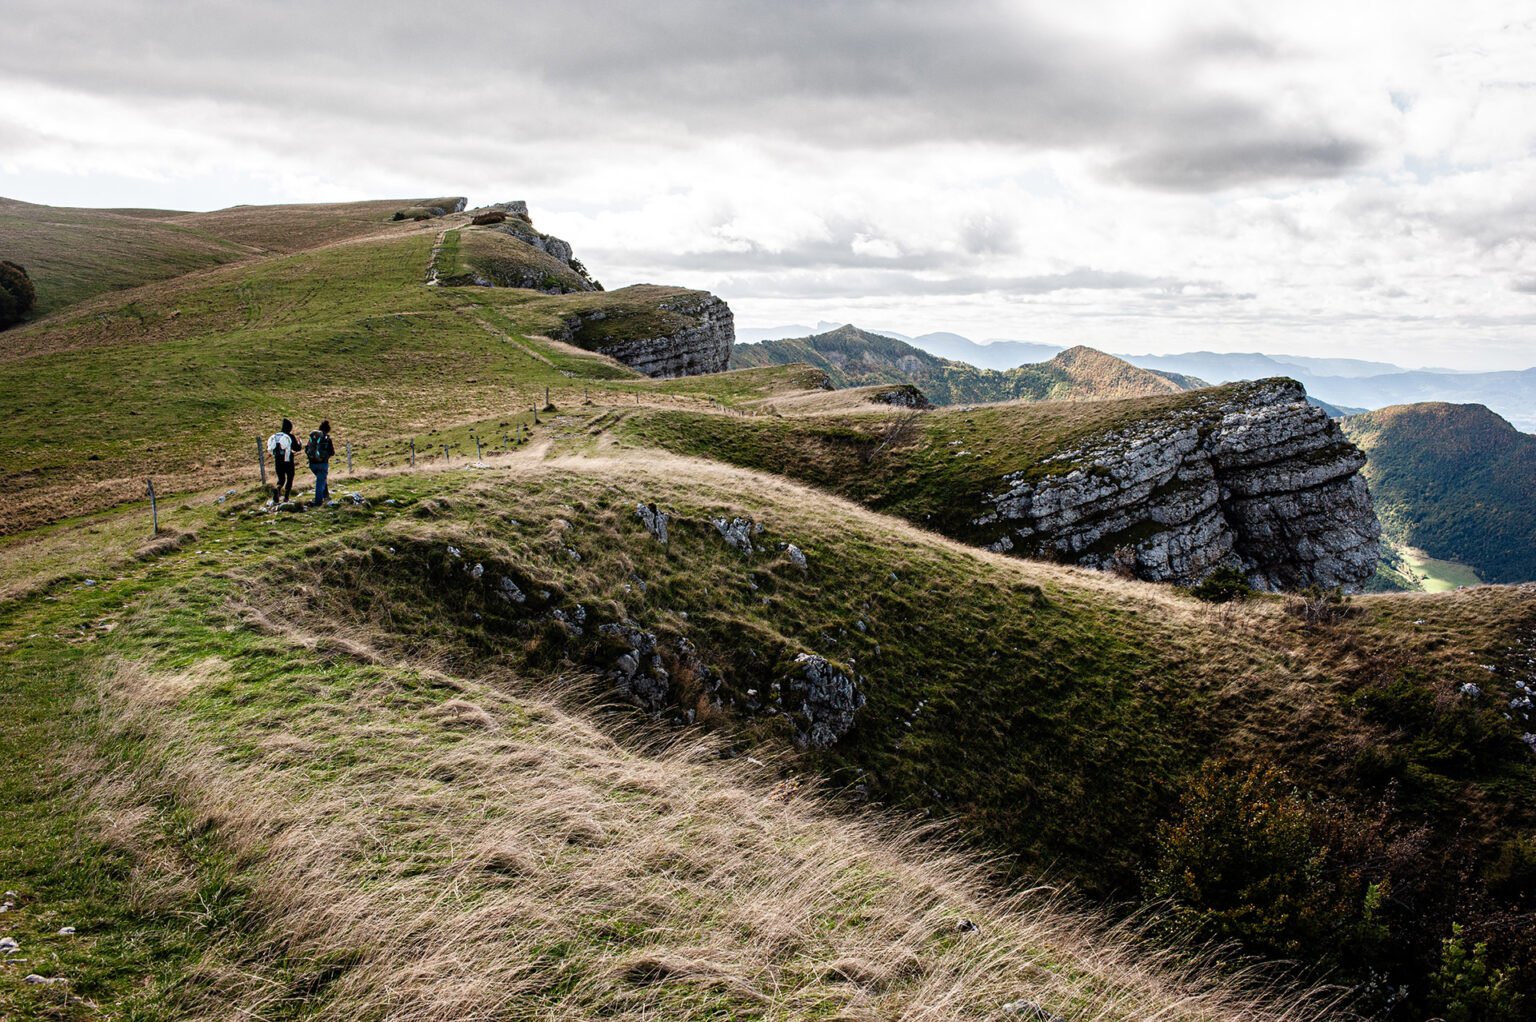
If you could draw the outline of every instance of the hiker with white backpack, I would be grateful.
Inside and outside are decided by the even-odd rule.
[[[293,425],[289,419],[283,418],[280,430],[267,439],[267,449],[272,454],[276,475],[276,485],[273,491],[273,503],[277,504],[291,499],[296,467],[296,457],[301,445],[293,432]]]

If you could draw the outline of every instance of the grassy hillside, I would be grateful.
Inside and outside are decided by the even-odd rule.
[[[0,1010],[11,1017],[268,1018],[639,1018],[994,1017],[1006,1003],[1093,1019],[1293,1019],[1319,1016],[1282,991],[1247,992],[1204,962],[1159,959],[1043,890],[1007,896],[975,859],[906,826],[828,806],[802,765],[721,759],[719,747],[636,732],[625,717],[590,713],[581,668],[469,611],[467,558],[514,557],[571,601],[588,599],[594,619],[611,611],[589,587],[618,594],[617,562],[650,579],[649,595],[629,595],[634,613],[695,611],[702,640],[711,630],[692,571],[741,586],[744,566],[691,526],[666,550],[618,513],[637,494],[717,510],[728,489],[808,544],[814,579],[882,567],[877,521],[860,521],[853,544],[817,530],[778,484],[705,472],[705,494],[678,480],[679,463],[546,467],[519,455],[494,472],[383,476],[362,484],[373,506],[297,516],[252,515],[253,495],[222,505],[201,499],[177,519],[197,540],[149,557],[95,585],[65,579],[41,596],[0,606],[5,658],[26,681],[1,691],[13,765],[0,780],[11,812],[0,849],[0,870],[16,896],[5,920],[35,974],[67,983],[26,985],[10,970],[0,976]],[[972,552],[935,548],[913,533],[912,569],[937,568],[954,585]],[[830,597],[786,577],[783,605],[761,614],[786,626]],[[442,590],[390,601],[386,591],[447,563]],[[1082,594],[1061,593],[1058,614],[1086,621]],[[601,565],[571,560],[560,544],[580,545]],[[336,587],[344,574],[365,585],[353,600]],[[723,602],[719,615],[744,613],[746,599]]]
[[[195,270],[274,252],[287,253],[379,232],[396,209],[422,202],[452,204],[455,200],[389,200],[359,203],[288,206],[245,206],[205,213],[153,210],[109,210],[48,207],[0,197],[0,257],[25,265],[38,290],[37,318],[100,294],[176,277]]]
[[[6,464],[2,478],[15,495],[3,532],[143,497],[146,476],[154,475],[162,492],[251,475],[258,444],[287,415],[306,431],[328,417],[363,465],[401,459],[413,435],[428,449],[441,443],[440,432],[476,422],[497,438],[545,404],[546,392],[561,403],[578,402],[594,387],[656,395],[665,392],[608,359],[528,337],[561,333],[577,311],[605,313],[604,329],[647,331],[685,321],[658,305],[689,291],[649,286],[587,295],[546,295],[518,289],[423,287],[437,231],[397,224],[385,236],[262,259],[98,297],[47,319],[6,332],[0,351],[0,389],[13,397],[8,431],[0,446]]]
[[[735,347],[732,356],[732,368],[803,363],[826,372],[834,387],[843,388],[883,384],[913,384],[938,405],[1028,400],[1097,399],[1174,393],[1204,384],[1142,369],[1093,349],[1078,347],[1062,352],[1046,362],[1005,370],[984,369],[940,358],[899,340],[863,331],[850,325],[802,339],[767,341]]]
[[[1472,680],[1495,702],[1513,689],[1536,594],[1503,589],[1365,601],[1343,622],[1311,627],[1276,600],[1216,609],[1164,589],[980,553],[771,477],[617,448],[602,415],[545,422],[538,435],[589,457],[546,462],[531,448],[476,471],[383,474],[351,483],[371,504],[297,516],[259,514],[256,493],[194,501],[170,523],[191,538],[98,571],[117,534],[99,518],[100,540],[73,538],[62,580],[5,606],[6,659],[31,681],[7,692],[9,720],[27,720],[27,762],[47,762],[65,727],[77,752],[130,764],[108,789],[71,794],[31,768],[7,774],[28,821],[2,868],[25,899],[15,927],[98,994],[124,997],[149,974],[145,997],[187,975],[171,1004],[247,1004],[275,982],[299,1008],[349,1017],[383,996],[432,1005],[440,986],[405,984],[398,953],[370,934],[419,931],[405,974],[504,976],[458,993],[457,1011],[641,1003],[701,1018],[780,990],[762,1017],[801,1017],[814,1006],[873,995],[881,1007],[922,1004],[945,974],[992,975],[958,992],[961,1017],[1021,996],[1075,1017],[1138,1017],[1169,1000],[1136,1000],[1099,964],[1087,988],[1070,986],[1055,967],[1012,973],[1008,961],[1071,962],[1071,947],[1034,952],[1016,927],[1081,927],[1051,908],[1012,922],[973,872],[873,839],[869,830],[820,831],[780,814],[753,831],[731,806],[767,804],[825,776],[850,799],[959,820],[980,848],[1006,852],[1019,879],[1042,869],[1126,896],[1167,871],[1170,827],[1194,825],[1179,797],[1202,774],[1278,763],[1319,808],[1303,850],[1330,863],[1306,925],[1266,928],[1270,942],[1195,907],[1183,923],[1247,938],[1256,950],[1423,975],[1453,917],[1517,955],[1520,940],[1494,921],[1522,904],[1501,856],[1535,831],[1531,765],[1510,727],[1493,727],[1453,693]],[[731,757],[777,761],[762,773],[722,771],[716,753],[625,751],[592,727],[628,729],[627,714],[590,719],[577,707],[603,694],[616,650],[606,624],[652,631],[675,685],[661,723],[700,720]],[[818,653],[857,676],[869,701],[847,739],[827,751],[796,753],[778,679],[799,652]],[[34,851],[69,822],[59,808],[87,795],[84,820],[102,843],[85,865],[57,870]],[[765,524],[750,558],[724,544],[711,519],[736,515]],[[943,918],[979,916],[989,957],[945,934]],[[706,957],[726,971],[651,973],[635,964],[646,951],[665,962]],[[666,547],[634,517],[636,503],[655,503],[673,516]],[[6,563],[8,576],[56,556],[38,542]],[[866,980],[822,979],[844,958],[871,962]],[[130,875],[164,893],[114,905]],[[88,949],[46,936],[88,918]],[[792,941],[783,958],[761,949],[763,926]],[[564,950],[514,983],[513,961],[543,962],[551,940]],[[795,891],[821,890],[802,915],[784,915]],[[628,871],[598,882],[625,861],[658,880],[649,888]],[[514,578],[525,603],[498,599],[501,577]],[[885,855],[873,888],[856,862]],[[1394,898],[1363,916],[1372,885]],[[1226,1009],[1190,1007],[1194,1018],[1236,1018]],[[445,904],[430,892],[451,877],[458,893]],[[727,964],[769,954],[749,976]],[[865,907],[847,916],[843,883]],[[779,544],[805,552],[802,570]]]
[[[1396,406],[1349,417],[1343,423],[1346,433],[1370,458],[1366,471],[1386,535],[1403,545],[1420,549],[1432,558],[1460,562],[1472,567],[1480,578],[1490,582],[1536,581],[1536,437],[1520,432],[1482,405],[1425,404]]]
[[[1309,1017],[1284,990],[1252,992],[1238,950],[1193,960],[1168,945],[1192,934],[1329,976],[1366,1007],[1403,1018],[1518,1009],[1515,988],[1536,979],[1536,761],[1529,749],[1536,589],[1509,587],[1361,598],[1261,597],[1215,607],[1173,590],[959,546],[979,498],[999,477],[1096,431],[1242,393],[1242,387],[1106,401],[1025,402],[913,414],[824,390],[832,369],[779,365],[672,381],[647,380],[580,345],[674,329],[675,287],[549,295],[523,289],[425,286],[434,249],[457,261],[465,234],[453,220],[385,224],[376,232],[98,296],[5,336],[0,387],[17,398],[3,452],[13,499],[0,548],[0,705],[10,737],[0,875],[17,895],[3,917],[46,985],[0,971],[0,1015],[70,1018],[955,1018],[1252,1019]],[[264,510],[250,450],[284,413],[304,428],[327,415],[354,449],[356,472],[335,468],[339,506],[296,514]],[[807,722],[828,711],[807,692],[806,655],[862,700],[838,741],[807,743]],[[1037,895],[1041,873],[1079,893],[1156,907],[1136,935]],[[147,473],[160,485],[163,535],[150,539],[138,497]],[[1111,385],[1116,369],[1078,351],[1058,367]],[[636,515],[640,505],[669,516],[665,544]],[[751,551],[724,541],[736,518]]]

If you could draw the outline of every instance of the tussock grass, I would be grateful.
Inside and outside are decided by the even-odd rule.
[[[230,906],[208,905],[209,925],[238,924],[241,940],[211,947],[176,1006],[203,1018],[278,1017],[317,1010],[334,1019],[590,1018],[939,1019],[1000,1017],[1002,1004],[1023,999],[1074,1019],[1307,1019],[1328,1017],[1326,996],[1215,976],[1202,961],[1154,953],[1134,934],[1070,905],[1048,887],[1002,896],[979,864],[918,828],[830,811],[812,790],[778,782],[744,761],[723,762],[708,742],[674,742],[664,752],[636,752],[552,703],[402,665],[364,667],[333,657],[307,662],[268,646],[261,678],[221,661],[199,661],[174,673],[139,662],[118,662],[105,682],[109,724],[155,749],[131,775],[96,792],[106,827],[163,871],[156,805],[170,798],[191,828],[213,834],[232,865]],[[175,878],[145,876],[145,883],[175,886]]]

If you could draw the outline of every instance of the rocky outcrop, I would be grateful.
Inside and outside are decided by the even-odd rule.
[[[734,339],[734,316],[726,302],[706,292],[685,292],[658,300],[652,309],[660,313],[661,329],[634,314],[634,310],[597,308],[579,312],[567,321],[564,339],[609,356],[649,376],[660,378],[673,378],[726,371]],[[637,336],[624,336],[631,329],[637,330]]]
[[[865,705],[866,699],[853,678],[820,655],[802,653],[796,656],[793,669],[783,685],[786,707],[792,707],[790,718],[794,726],[796,743],[803,748],[827,748],[834,744],[852,729],[857,712]]]
[[[1377,560],[1380,529],[1361,470],[1366,460],[1322,410],[1308,405],[1301,385],[1288,379],[1273,379],[1211,390],[1208,398],[1097,434],[1026,469],[1006,475],[973,525],[992,533],[991,549],[1129,572],[1143,579],[1193,584],[1221,564],[1239,567],[1257,589],[1276,590],[1318,585],[1356,588],[1372,575]]]
[[[480,260],[476,268],[482,271],[475,283],[481,286],[505,286],[540,290],[550,293],[569,293],[575,291],[602,291],[602,285],[592,278],[580,260],[576,260],[571,243],[535,229],[525,201],[515,200],[491,205],[473,211],[472,225],[513,238],[554,261],[558,272],[551,274],[543,261],[493,260]]]

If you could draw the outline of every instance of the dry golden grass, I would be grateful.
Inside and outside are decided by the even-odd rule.
[[[120,729],[147,734],[158,754],[123,784],[121,776],[97,789],[104,826],[139,854],[146,897],[164,897],[193,883],[177,876],[146,807],[170,795],[198,829],[212,828],[250,879],[252,942],[212,951],[198,969],[190,1015],[207,1019],[264,1018],[314,997],[328,1019],[659,1019],[700,1018],[977,1019],[1005,1017],[1003,1005],[1023,1000],[1074,1019],[1296,1020],[1328,1017],[1326,1000],[1244,978],[1218,980],[1210,961],[1181,961],[1067,904],[1049,887],[1005,897],[990,886],[983,867],[913,827],[832,813],[819,798],[742,761],[722,762],[708,744],[681,742],[661,752],[637,752],[548,701],[512,697],[490,686],[399,667],[369,669],[338,685],[321,668],[267,681],[308,694],[296,709],[290,698],[278,732],[258,716],[231,717],[197,696],[198,680],[225,679],[228,665],[220,662],[167,674],[120,662],[104,684],[109,712]],[[260,697],[236,678],[225,698]]]

